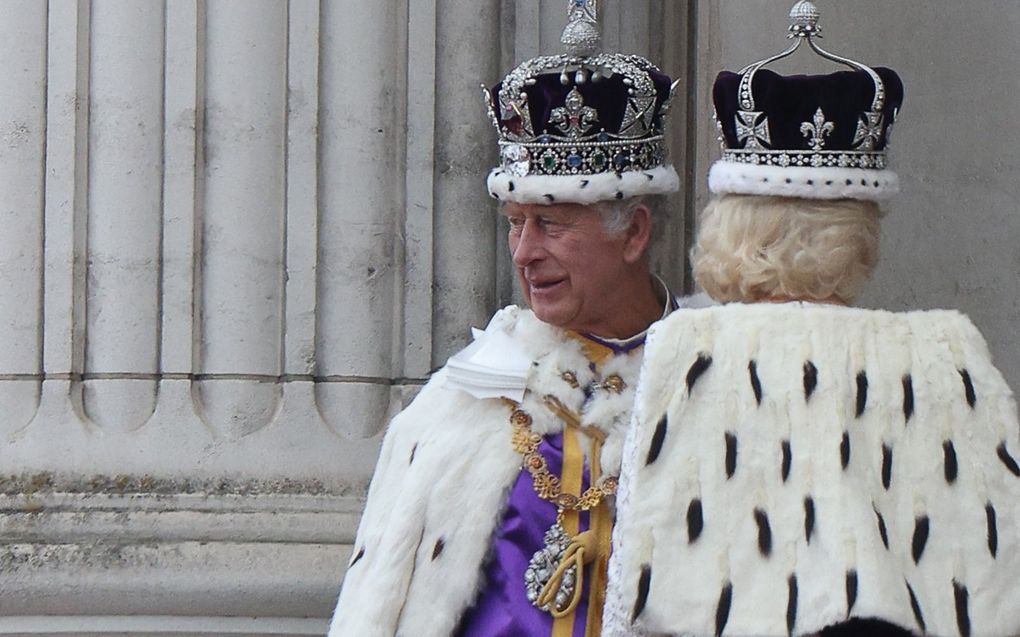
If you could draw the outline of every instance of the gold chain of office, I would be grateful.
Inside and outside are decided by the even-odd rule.
[[[531,429],[533,418],[517,405],[509,416],[513,429],[512,443],[514,450],[523,456],[524,465],[532,476],[534,490],[539,497],[553,503],[561,510],[587,511],[596,507],[603,499],[616,493],[618,485],[618,477],[608,476],[601,479],[579,496],[561,492],[561,480],[549,471],[546,459],[538,450],[543,438]]]

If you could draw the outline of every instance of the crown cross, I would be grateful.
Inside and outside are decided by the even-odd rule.
[[[853,142],[853,147],[863,151],[871,151],[875,150],[876,143],[881,139],[883,124],[883,115],[879,112],[869,111],[863,115],[858,123]]]
[[[596,109],[584,105],[583,97],[575,87],[566,97],[564,107],[553,109],[550,116],[550,123],[555,124],[559,130],[569,138],[574,139],[583,137],[584,133],[599,119]]]
[[[763,143],[772,145],[768,125],[768,120],[763,112],[753,111],[738,111],[735,119],[738,143],[748,140],[744,147],[746,149],[764,149]]]
[[[588,20],[593,22],[597,22],[597,0],[569,0],[568,13],[568,21],[583,20]]]
[[[825,137],[833,132],[835,125],[831,122],[826,122],[824,113],[820,107],[813,116],[813,122],[803,122],[800,129],[803,135],[808,138],[812,150],[819,151],[824,148],[825,141]]]

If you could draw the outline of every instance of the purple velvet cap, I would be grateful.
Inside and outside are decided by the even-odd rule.
[[[762,68],[754,76],[750,87],[754,97],[755,110],[767,118],[770,141],[762,144],[766,149],[812,151],[812,140],[816,139],[814,117],[820,109],[832,127],[822,138],[824,151],[858,151],[860,144],[854,142],[858,125],[872,109],[877,87],[868,71],[843,71],[825,75],[803,75],[783,76]],[[738,113],[742,110],[739,97],[742,75],[725,70],[717,76],[713,91],[713,98],[726,149],[744,149],[750,137],[738,134]],[[873,141],[873,151],[883,151],[888,143],[888,133],[903,102],[904,90],[899,76],[889,68],[875,68],[875,72],[881,79],[885,94],[884,103],[880,109],[881,121],[877,137]],[[806,130],[804,123],[812,124]]]
[[[561,73],[557,70],[533,77],[534,83],[525,84],[522,91],[527,95],[526,106],[533,134],[526,132],[525,118],[511,110],[501,114],[500,100],[506,82],[500,82],[491,89],[491,109],[500,115],[498,125],[501,137],[509,139],[516,137],[523,139],[529,138],[552,141],[553,136],[564,136],[561,124],[551,121],[554,112],[558,109],[565,108],[568,95],[575,89],[580,93],[585,106],[594,108],[596,118],[584,122],[581,132],[584,137],[597,136],[604,132],[603,140],[621,135],[631,89],[625,82],[626,77],[621,74],[605,77],[596,82],[588,81],[582,84],[571,82],[564,86],[561,80]],[[665,113],[663,106],[670,96],[671,78],[649,64],[647,68],[647,74],[654,88],[654,100],[649,116],[645,119],[651,124],[642,133],[649,135],[662,133]],[[519,95],[508,98],[519,100]]]
[[[887,168],[890,133],[903,102],[904,90],[898,74],[887,68],[872,69],[859,64],[857,69],[824,75],[781,76],[756,64],[739,73],[721,72],[715,81],[713,97],[723,157],[713,165],[709,177],[710,190],[717,194],[733,193],[827,199],[849,198],[878,201],[892,196],[900,189],[897,175]]]

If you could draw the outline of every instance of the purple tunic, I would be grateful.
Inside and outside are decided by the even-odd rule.
[[[504,516],[493,542],[492,556],[485,569],[485,584],[474,604],[467,612],[454,636],[459,637],[550,637],[554,620],[550,614],[535,607],[527,600],[524,582],[524,574],[533,555],[544,546],[544,534],[556,521],[556,506],[538,497],[533,488],[531,474],[523,469],[511,491]],[[547,436],[538,449],[546,459],[550,472],[560,476],[562,467],[562,434]],[[586,576],[582,598],[576,609],[573,637],[584,637],[588,605],[588,579]],[[580,515],[580,531],[586,530],[589,523],[587,512]],[[584,470],[582,491],[588,487],[588,466]]]

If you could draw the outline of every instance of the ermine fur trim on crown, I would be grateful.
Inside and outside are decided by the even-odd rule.
[[[499,168],[492,170],[487,181],[490,196],[500,201],[524,204],[543,204],[570,203],[590,205],[598,202],[625,199],[637,196],[668,194],[679,190],[679,177],[672,165],[666,165],[645,171],[628,171],[621,173],[605,173],[596,175],[538,176],[516,177]]]
[[[709,172],[709,190],[715,194],[736,194],[778,196],[814,199],[852,199],[876,201],[888,200],[899,192],[899,182],[897,174],[888,170],[873,170],[854,168],[761,166],[721,161],[716,161]]]

